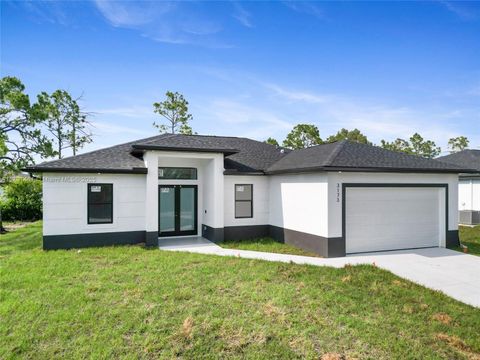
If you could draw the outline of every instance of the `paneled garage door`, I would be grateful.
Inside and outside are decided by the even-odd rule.
[[[445,234],[445,188],[431,187],[345,187],[345,226],[346,252],[351,253],[428,247],[438,247],[444,242]]]

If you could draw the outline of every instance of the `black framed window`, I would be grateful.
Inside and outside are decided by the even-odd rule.
[[[88,224],[102,224],[113,223],[113,184],[100,184],[96,183],[94,184],[88,184],[88,211],[87,209]]]
[[[171,179],[192,180],[197,180],[197,168],[179,167],[158,167],[158,179]]]
[[[235,184],[235,218],[253,218],[253,184]]]

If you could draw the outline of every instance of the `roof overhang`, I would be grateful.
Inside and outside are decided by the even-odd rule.
[[[133,152],[139,152],[147,150],[169,151],[192,152],[215,153],[222,153],[227,156],[235,154],[240,151],[236,149],[214,148],[205,148],[183,147],[160,146],[158,145],[145,145],[137,144],[132,146]]]
[[[402,168],[386,168],[378,167],[374,168],[370,167],[333,167],[323,166],[321,167],[310,167],[294,169],[276,170],[270,171],[266,171],[266,174],[271,175],[286,173],[296,173],[315,172],[319,171],[326,172],[371,172],[394,173],[427,173],[450,174],[461,174],[474,173],[478,171],[467,169],[430,169],[420,168],[416,169]]]
[[[37,166],[39,167],[28,167],[21,170],[30,173],[97,173],[120,174],[147,174],[149,169],[145,168],[140,168],[122,169],[90,168],[59,168],[43,167]]]
[[[477,173],[460,173],[459,176],[462,180],[476,180],[480,179],[480,172],[477,171]]]
[[[228,169],[224,171],[223,174],[227,176],[235,175],[242,176],[262,176],[267,175],[262,171],[241,171]]]

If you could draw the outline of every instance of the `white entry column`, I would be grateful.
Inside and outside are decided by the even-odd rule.
[[[146,197],[145,202],[146,206],[146,210],[145,214],[146,218],[146,246],[155,246],[158,242],[158,154],[154,151],[147,151],[144,155],[145,164],[148,170],[146,178]]]

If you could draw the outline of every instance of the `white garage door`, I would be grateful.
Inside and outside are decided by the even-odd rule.
[[[441,188],[401,187],[346,187],[346,193],[345,214],[346,252],[351,253],[440,246],[444,240],[445,234],[445,189]]]

